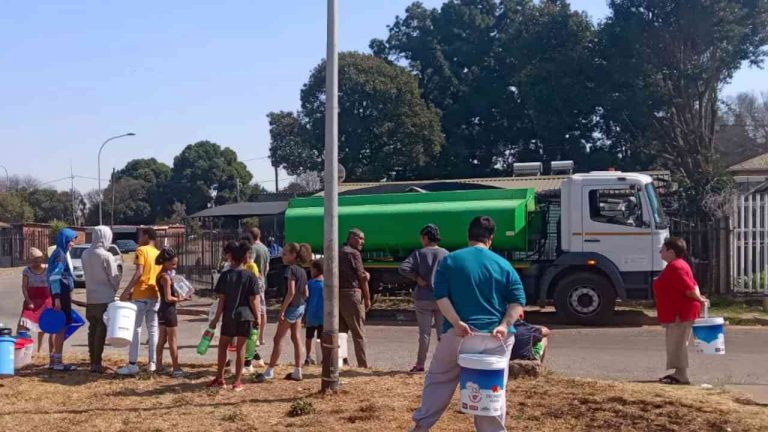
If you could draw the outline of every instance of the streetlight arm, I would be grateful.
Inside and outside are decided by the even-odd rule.
[[[100,160],[102,151],[106,144],[111,141],[120,138],[128,136],[133,136],[136,134],[131,132],[132,133],[128,133],[112,137],[108,139],[101,145],[98,153],[97,162],[98,179],[99,203],[99,224],[103,226],[102,219],[102,201],[103,201],[101,184],[100,167]]]

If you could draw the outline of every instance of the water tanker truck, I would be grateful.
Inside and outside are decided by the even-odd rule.
[[[497,226],[492,248],[511,262],[522,277],[529,303],[544,304],[553,300],[557,311],[573,324],[601,324],[609,321],[618,299],[650,299],[652,279],[664,268],[658,251],[668,234],[668,224],[651,177],[644,174],[608,171],[566,176],[555,190],[539,191],[531,188],[511,189],[487,189],[433,192],[416,192],[339,197],[339,230],[342,243],[349,229],[358,228],[366,233],[364,256],[366,269],[371,275],[371,291],[375,294],[386,287],[403,287],[413,283],[398,275],[398,264],[419,246],[419,230],[431,222],[440,228],[443,247],[451,251],[467,246],[467,226],[474,217],[481,215],[493,217]],[[285,241],[309,243],[317,252],[323,248],[323,197],[291,199],[285,215]]]

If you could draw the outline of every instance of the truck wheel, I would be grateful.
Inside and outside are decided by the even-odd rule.
[[[577,273],[566,277],[557,284],[555,291],[555,305],[558,313],[565,317],[569,323],[584,325],[595,325],[608,323],[612,317],[616,301],[616,292],[610,281],[600,275],[592,273]]]

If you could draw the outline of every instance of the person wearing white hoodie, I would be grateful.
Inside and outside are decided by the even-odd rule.
[[[114,256],[107,250],[112,241],[113,234],[107,226],[98,226],[93,229],[91,247],[82,254],[82,263],[86,286],[86,317],[89,323],[88,341],[91,369],[92,373],[103,373],[102,358],[105,343],[107,328],[103,320],[103,316],[107,309],[108,305],[114,301],[121,279]]]

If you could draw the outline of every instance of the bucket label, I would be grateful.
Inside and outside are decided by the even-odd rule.
[[[506,402],[505,398],[504,381],[504,370],[480,370],[461,367],[460,384],[460,396],[461,410],[466,413],[474,415],[487,416],[496,416],[500,415]]]
[[[708,325],[704,326],[693,326],[694,343],[694,347],[697,352],[702,354],[719,355],[725,354],[725,346],[724,329],[723,325]]]

